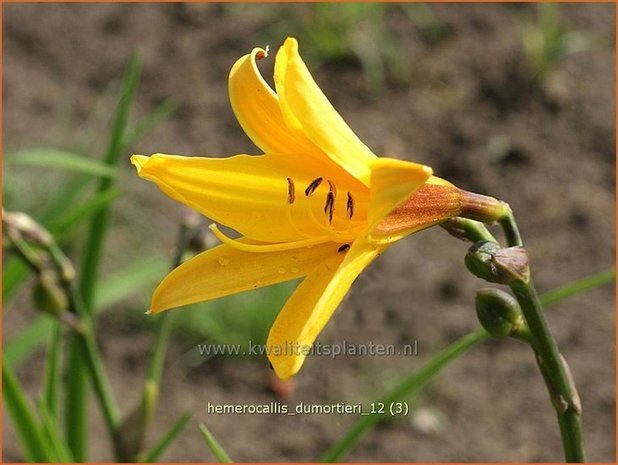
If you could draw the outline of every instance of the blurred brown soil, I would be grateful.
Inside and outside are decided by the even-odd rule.
[[[389,10],[387,25],[399,38],[413,66],[408,83],[390,83],[378,98],[368,95],[358,60],[329,64],[311,63],[317,80],[350,125],[377,154],[424,162],[462,188],[492,195],[510,202],[520,222],[540,292],[612,266],[615,254],[615,168],[614,5],[561,5],[561,17],[570,29],[590,31],[601,44],[561,60],[540,88],[530,82],[514,7],[506,5],[437,4],[430,7],[452,32],[446,40],[433,44],[395,7]],[[58,146],[87,117],[110,81],[120,75],[133,48],[141,49],[143,76],[136,102],[136,116],[142,116],[169,97],[179,104],[179,110],[133,149],[142,153],[162,152],[219,156],[256,151],[236,123],[226,98],[226,76],[234,60],[265,40],[264,30],[277,22],[280,32],[269,44],[275,48],[295,30],[288,26],[308,5],[130,4],[4,4],[4,151],[35,146]],[[326,342],[401,344],[418,340],[418,357],[348,357],[310,359],[297,378],[291,405],[370,402],[407,374],[423,366],[435,352],[478,326],[472,304],[475,290],[484,285],[465,273],[462,258],[466,248],[437,227],[413,236],[393,247],[361,276],[321,338]],[[382,424],[364,438],[346,459],[353,461],[554,461],[562,458],[556,421],[529,348],[510,340],[484,343],[443,371],[414,403],[440,422],[429,430],[407,416]],[[184,364],[185,347],[180,339],[172,344],[150,444],[184,411],[194,412],[190,425],[164,458],[173,461],[212,461],[195,425],[204,421],[236,461],[313,461],[350,427],[356,416],[207,415],[207,404],[266,404],[276,399],[268,389],[269,371],[264,363],[213,358],[194,368]],[[557,305],[547,316],[580,388],[589,458],[594,461],[615,461],[615,336],[614,287],[609,286]],[[137,180],[126,162],[121,201],[115,206],[115,229],[110,237],[107,271],[131,249],[152,254],[167,253],[173,245],[178,207],[150,186]],[[150,333],[123,325],[115,312],[103,317],[98,335],[122,409],[128,411],[138,398],[152,339]],[[111,460],[97,408],[93,403],[92,460]],[[41,377],[42,355],[19,368],[20,380],[35,394]],[[4,316],[5,340],[31,320],[33,313],[13,307]],[[16,462],[23,458],[5,414],[3,460]],[[270,76],[272,61],[262,67]]]

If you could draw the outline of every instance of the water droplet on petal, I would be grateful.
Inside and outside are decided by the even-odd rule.
[[[277,270],[279,274],[283,274],[282,275],[286,273],[286,269],[284,268],[280,268]]]
[[[219,256],[218,261],[221,266],[225,266],[229,264],[230,262],[230,260],[228,258],[224,257],[220,257]]]
[[[300,270],[297,268],[293,267],[289,270],[293,273],[298,273]]]

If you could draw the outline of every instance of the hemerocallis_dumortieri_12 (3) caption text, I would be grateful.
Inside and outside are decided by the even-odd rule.
[[[355,135],[316,84],[299,54],[297,40],[288,38],[276,55],[274,71],[275,93],[260,75],[256,61],[267,57],[267,50],[257,48],[234,63],[229,78],[229,96],[234,113],[245,132],[265,155],[242,154],[224,158],[155,154],[151,156],[133,155],[131,159],[140,177],[154,182],[165,194],[239,233],[241,237],[234,239],[227,236],[214,224],[210,227],[222,244],[193,257],[169,273],[155,290],[150,309],[152,314],[178,307],[298,278],[304,277],[274,321],[267,342],[266,352],[276,374],[283,379],[293,376],[301,368],[308,351],[361,271],[392,244],[410,234],[463,214],[500,217],[502,204],[492,198],[466,192],[435,176],[430,167],[408,161],[377,156]]]

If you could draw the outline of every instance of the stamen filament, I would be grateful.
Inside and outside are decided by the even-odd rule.
[[[233,248],[244,251],[261,253],[282,251],[320,244],[320,243],[329,242],[329,237],[320,236],[304,240],[283,243],[263,244],[249,244],[230,238],[218,229],[217,225],[213,223],[209,227],[215,236],[223,243]]]

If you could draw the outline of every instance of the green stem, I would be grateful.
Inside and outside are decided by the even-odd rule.
[[[544,310],[531,277],[526,281],[518,281],[510,285],[520,305],[532,338],[532,347],[535,353],[538,367],[543,376],[558,418],[565,456],[567,462],[585,462],[585,457],[581,419],[581,406],[573,378],[570,373],[567,363],[561,355],[544,315]],[[523,242],[512,211],[508,208],[508,212],[500,221],[509,247],[523,246]]]
[[[120,416],[115,401],[109,380],[100,355],[89,318],[74,286],[68,286],[70,305],[70,309],[78,315],[84,324],[85,330],[81,332],[74,332],[71,336],[75,338],[83,362],[90,375],[103,415],[108,431],[115,442],[118,429]]]
[[[455,237],[466,239],[472,242],[489,241],[497,243],[496,239],[489,231],[484,224],[478,221],[461,217],[454,217],[441,224],[442,227]]]
[[[509,247],[518,246],[523,246],[523,241],[517,225],[513,214],[511,208],[505,203],[504,205],[507,212],[499,221],[504,231],[507,243]]]
[[[61,337],[62,327],[60,322],[55,321],[52,328],[46,355],[44,382],[43,383],[43,398],[45,402],[45,406],[47,411],[57,424],[58,416],[58,401],[59,389],[61,382]]]
[[[565,455],[567,462],[585,462],[585,456],[581,423],[581,407],[575,385],[564,360],[560,354],[555,340],[544,317],[541,304],[532,280],[525,283],[515,283],[510,286],[516,296],[533,339],[533,348],[535,352],[538,366],[544,378],[558,418]]]
[[[65,396],[65,422],[67,442],[73,456],[76,462],[87,462],[87,417],[84,411],[84,406],[88,401],[85,376],[86,368],[80,351],[77,333],[70,333],[68,341],[68,349],[69,353],[67,362],[71,368],[67,374],[67,380]]]

